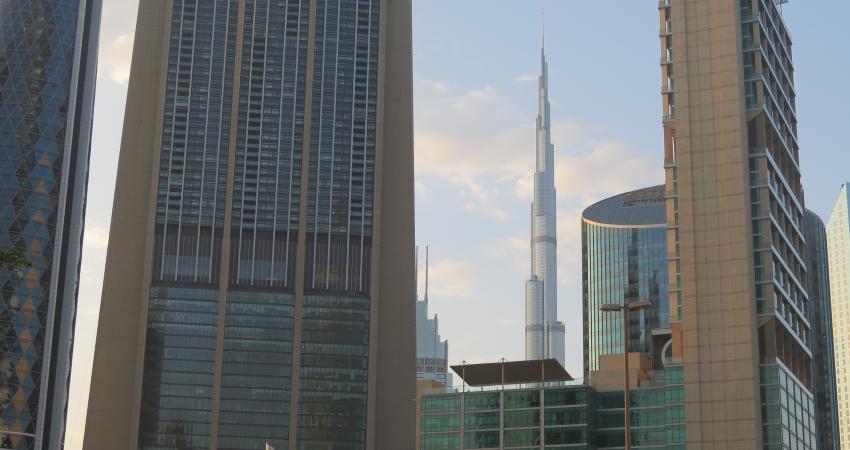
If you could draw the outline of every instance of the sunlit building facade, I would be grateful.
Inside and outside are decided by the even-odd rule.
[[[92,450],[185,448],[210,449],[319,449],[413,448],[415,415],[415,291],[413,205],[411,6],[410,0],[207,0],[141,1],[140,3],[85,434],[84,447]]]
[[[0,251],[20,250],[29,264],[0,270],[0,448],[29,449],[59,449],[64,443],[83,235],[96,78],[101,0],[5,0],[0,5]]]
[[[687,444],[696,448],[767,448],[814,449],[816,445],[811,307],[806,281],[803,190],[801,180],[791,39],[777,0],[659,0],[661,81],[667,206],[669,297],[673,361],[680,361],[685,367]]]
[[[531,253],[530,276],[525,285],[525,358],[531,360],[536,359],[555,358],[563,365],[565,361],[565,328],[563,322],[558,320],[557,307],[557,203],[556,199],[554,147],[551,141],[551,110],[549,100],[549,88],[548,65],[545,54],[545,49],[541,49],[541,71],[538,81],[538,114],[536,122],[536,142],[533,202],[531,206],[531,234],[530,245]]]
[[[826,228],[828,247],[829,269],[829,286],[831,303],[834,346],[838,416],[841,450],[850,449],[850,370],[850,310],[850,252],[850,207],[848,207],[848,183],[843,183],[840,189],[840,193]]]

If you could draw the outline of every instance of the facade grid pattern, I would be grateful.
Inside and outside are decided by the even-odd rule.
[[[622,332],[623,328],[622,315],[603,312],[598,309],[603,304],[625,305],[640,300],[649,300],[653,307],[631,315],[629,352],[641,352],[649,359],[653,359],[652,329],[669,328],[669,321],[666,232],[663,226],[648,228],[639,228],[600,226],[583,221],[583,257],[585,330],[584,334],[586,379],[588,374],[599,369],[599,356],[624,354]]]
[[[23,450],[61,447],[64,439],[82,246],[95,85],[100,12],[100,0],[5,0],[0,7],[0,164],[0,249],[21,251],[29,264],[15,269],[0,268],[0,447]]]

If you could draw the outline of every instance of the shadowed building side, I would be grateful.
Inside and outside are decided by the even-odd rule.
[[[344,447],[354,449],[413,448],[415,381],[414,239],[411,35],[410,0],[293,0],[282,5],[270,0],[169,1],[140,3],[137,28],[84,443],[85,449],[146,449],[181,446],[216,449]]]

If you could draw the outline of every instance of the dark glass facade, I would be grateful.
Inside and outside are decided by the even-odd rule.
[[[553,386],[543,388],[524,386],[493,386],[490,392],[437,392],[424,395],[420,404],[421,420],[420,446],[424,450],[499,449],[529,450],[543,448],[560,450],[573,449],[622,449],[624,444],[623,391],[598,391],[586,385]],[[658,450],[685,450],[685,419],[683,375],[682,366],[672,366],[656,373],[652,386],[631,391],[632,445],[636,448]]]
[[[371,310],[371,258],[374,199],[380,0],[319,0],[312,12],[310,0],[216,0],[212,1],[174,0],[172,10],[156,205],[156,223],[139,437],[139,449],[185,448],[258,449],[268,443],[276,448],[288,448],[294,423],[298,448],[356,450],[366,446]],[[303,280],[296,280],[299,234],[306,240]],[[299,305],[295,295],[297,282],[303,282],[305,295]]]
[[[650,359],[661,361],[653,355],[660,352],[667,339],[653,339],[653,330],[659,331],[669,328],[667,245],[664,224],[664,193],[662,186],[622,194],[602,201],[586,209],[582,221],[583,290],[585,377],[592,377],[591,373],[599,369],[599,356],[623,353],[623,314],[599,311],[600,306],[606,304],[622,305],[641,300],[649,300],[653,307],[630,314],[630,352],[640,352]]]
[[[139,447],[143,449],[168,448],[208,448],[211,425],[211,412],[214,376],[218,314],[218,294],[215,290],[182,288],[153,287],[148,308],[148,323],[145,356]]]
[[[812,327],[813,374],[814,380],[813,386],[817,416],[817,449],[831,449],[840,448],[839,420],[838,412],[832,317],[832,304],[830,292],[829,265],[826,227],[821,219],[813,212],[806,209],[805,226],[807,274],[807,291],[811,300],[810,320]]]
[[[63,443],[82,243],[100,13],[100,2],[96,0],[6,0],[0,6],[0,164],[0,250],[22,250],[31,265],[17,269],[0,269],[0,447],[17,449],[60,448]]]

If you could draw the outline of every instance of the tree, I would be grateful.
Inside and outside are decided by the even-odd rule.
[[[10,271],[18,271],[24,268],[32,265],[26,256],[24,251],[21,249],[13,249],[9,250],[0,250],[0,267]]]

